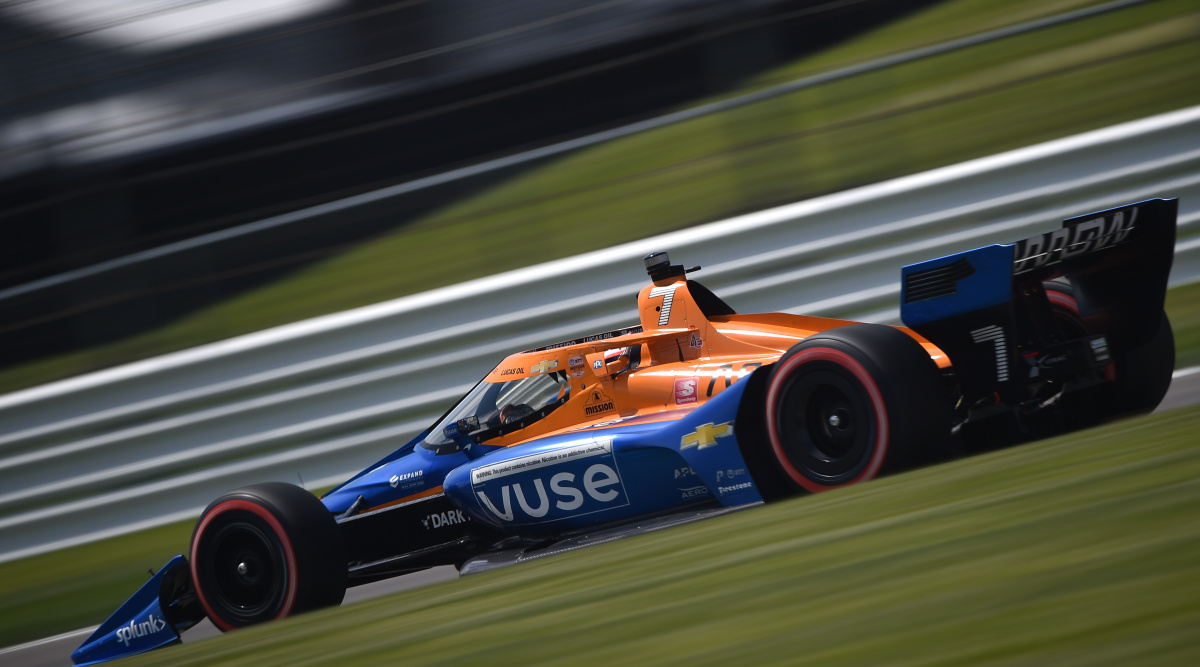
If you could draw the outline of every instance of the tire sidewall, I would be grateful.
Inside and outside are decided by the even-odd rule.
[[[201,516],[193,533],[189,558],[192,577],[199,602],[214,624],[223,631],[281,618],[313,609],[340,604],[346,588],[346,568],[345,549],[334,518],[320,501],[308,491],[290,484],[266,483],[243,488],[226,494],[213,501]],[[220,535],[221,528],[241,521],[257,525],[280,553],[283,593],[270,608],[251,618],[226,618],[220,611],[215,590],[205,588],[216,581],[213,571],[216,545],[209,543]]]
[[[894,327],[872,324],[854,324],[815,334],[795,345],[774,364],[762,394],[764,434],[771,462],[795,489],[813,492],[829,490],[869,480],[881,474],[912,466],[949,449],[953,405],[946,380],[926,349],[905,331]],[[805,474],[786,453],[788,445],[779,432],[782,413],[781,396],[798,375],[814,369],[837,372],[858,388],[868,409],[863,417],[869,417],[876,432],[870,442],[870,449],[846,475],[829,479],[816,474]]]
[[[198,599],[212,622],[224,631],[246,626],[254,622],[267,619],[254,619],[246,623],[239,623],[226,618],[221,612],[219,604],[206,593],[205,582],[215,582],[217,575],[209,570],[208,564],[218,545],[211,542],[221,536],[221,530],[239,522],[245,522],[248,514],[252,524],[257,523],[260,529],[266,528],[266,535],[281,556],[283,597],[272,605],[278,609],[268,613],[270,620],[284,618],[291,613],[295,605],[298,582],[298,570],[294,548],[286,530],[274,513],[259,503],[243,498],[236,497],[215,502],[200,519],[195,530],[190,553],[190,565]]]
[[[1116,390],[1116,410],[1119,415],[1126,415],[1152,411],[1158,406],[1169,388],[1175,362],[1175,352],[1173,332],[1167,314],[1163,310],[1157,328],[1152,336],[1140,345],[1129,349],[1113,351],[1113,360],[1106,370],[1106,377],[1114,382]],[[1072,323],[1075,331],[1063,331],[1068,335],[1084,335],[1091,333],[1081,315],[1076,295],[1071,285],[1053,281],[1043,283],[1048,300],[1056,315]]]
[[[890,435],[887,406],[882,393],[870,371],[845,346],[833,341],[815,341],[780,360],[767,387],[766,404],[767,418],[767,437],[776,460],[790,479],[806,491],[816,492],[840,487],[870,479],[879,474],[888,455]],[[863,417],[870,419],[868,433],[863,437],[867,449],[848,470],[832,476],[821,476],[798,465],[789,447],[785,446],[781,421],[785,418],[781,403],[802,379],[803,374],[820,372],[837,374],[858,394],[857,398],[868,409]]]
[[[1118,350],[1114,356],[1114,381],[1116,385],[1119,412],[1126,415],[1151,412],[1160,404],[1170,387],[1175,364],[1175,347],[1173,331],[1165,310],[1161,315],[1158,327],[1152,337],[1141,345],[1128,350]]]

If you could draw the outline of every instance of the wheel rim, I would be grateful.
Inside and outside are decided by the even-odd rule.
[[[834,369],[824,368],[805,373],[793,379],[783,390],[780,400],[782,408],[778,414],[778,432],[782,450],[794,467],[806,477],[823,485],[832,486],[851,481],[862,471],[872,458],[877,431],[873,418],[874,414],[869,398],[859,386]]]
[[[199,552],[201,559],[199,574],[205,581],[201,582],[214,609],[228,624],[239,627],[275,617],[283,604],[286,591],[287,566],[282,549],[272,533],[255,517],[231,512],[226,521],[202,539]]]

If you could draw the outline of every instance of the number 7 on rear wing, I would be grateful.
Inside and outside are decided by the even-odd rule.
[[[1174,250],[1178,199],[1152,199],[1066,219],[1061,228],[1004,245],[992,245],[903,267],[901,315],[904,323],[941,348],[951,358],[962,422],[980,422],[1005,412],[1018,430],[1041,436],[1054,422],[1072,421],[1084,412],[1113,416],[1154,409],[1167,390],[1174,364],[1173,337],[1163,307]]]

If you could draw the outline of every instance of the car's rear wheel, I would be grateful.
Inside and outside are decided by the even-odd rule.
[[[1069,339],[1083,338],[1089,334],[1088,330],[1079,313],[1079,307],[1072,286],[1068,283],[1056,280],[1042,283],[1043,287],[1060,334]]]
[[[1149,339],[1140,345],[1127,350],[1117,350],[1114,355],[1114,381],[1116,385],[1118,406],[1122,414],[1132,414],[1150,412],[1160,404],[1170,386],[1175,364],[1175,349],[1172,327],[1164,311],[1155,332]]]
[[[779,471],[797,488],[817,492],[869,480],[885,471],[903,468],[945,448],[950,436],[951,410],[947,388],[935,363],[920,344],[896,328],[878,325],[852,325],[815,335],[794,346],[775,365],[765,387],[766,438]]]
[[[266,483],[247,487],[223,495],[207,507],[194,530],[190,555],[192,576],[200,603],[211,620],[222,632],[341,603],[346,588],[347,570],[344,548],[334,518],[321,502],[310,493],[291,484]]]
[[[1122,415],[1153,411],[1163,399],[1170,385],[1175,363],[1175,348],[1172,328],[1165,312],[1163,312],[1152,336],[1141,344],[1125,350],[1113,350],[1113,362],[1107,372],[1116,387],[1117,412]],[[1069,337],[1078,338],[1087,335],[1088,331],[1080,315],[1074,292],[1070,285],[1055,281],[1043,283],[1059,328]]]

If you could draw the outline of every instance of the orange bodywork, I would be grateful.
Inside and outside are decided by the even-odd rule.
[[[570,378],[570,399],[540,421],[518,431],[488,441],[487,445],[512,446],[532,439],[619,420],[623,423],[673,420],[698,407],[756,369],[774,362],[793,345],[814,334],[857,322],[821,317],[771,313],[706,317],[692,295],[683,275],[650,284],[640,292],[638,302],[642,331],[612,336],[603,334],[555,346],[510,355],[483,380],[490,383],[506,382],[552,371],[566,371]],[[941,369],[949,368],[950,360],[940,349],[910,329],[896,327],[920,343]]]

